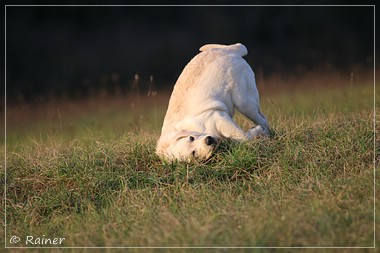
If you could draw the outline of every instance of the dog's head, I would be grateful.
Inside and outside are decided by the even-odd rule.
[[[162,159],[170,161],[178,160],[179,161],[185,161],[189,162],[193,160],[205,161],[210,157],[217,144],[217,139],[214,137],[209,135],[196,132],[182,130],[162,135],[161,136],[157,143],[156,152]]]

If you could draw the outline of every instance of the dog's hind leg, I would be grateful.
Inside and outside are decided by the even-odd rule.
[[[247,132],[250,136],[250,138],[259,135],[269,136],[269,125],[267,120],[265,116],[261,113],[260,108],[256,107],[258,108],[251,107],[250,109],[241,111],[238,109],[241,113],[254,122],[257,126],[254,128],[248,130]]]
[[[259,95],[257,90],[255,81],[253,73],[248,72],[247,77],[243,82],[236,86],[236,90],[233,92],[232,96],[234,105],[238,111],[251,120],[257,125],[256,127],[247,131],[250,139],[257,135],[269,135],[269,125],[267,120],[265,116],[261,113],[260,109],[259,100]]]
[[[260,112],[260,108],[253,106],[252,107],[246,108],[241,109],[237,108],[241,113],[254,122],[257,126],[248,130],[247,133],[249,139],[251,139],[256,136],[258,135],[269,136],[270,132],[269,131],[269,125],[267,120],[265,116]]]

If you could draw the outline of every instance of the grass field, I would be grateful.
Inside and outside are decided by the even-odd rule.
[[[26,105],[10,107],[7,111],[7,216],[6,245],[22,247],[51,246],[26,244],[26,237],[66,238],[60,246],[70,247],[309,247],[374,247],[374,175],[373,86],[370,82],[333,87],[288,90],[272,93],[262,88],[261,105],[273,129],[273,137],[243,144],[223,142],[215,155],[206,164],[162,163],[154,153],[155,142],[158,137],[168,98],[161,94],[154,97],[127,98],[123,97],[88,99],[81,102],[55,101],[30,107]],[[245,128],[251,127],[250,123],[238,114],[235,119]],[[18,236],[21,242],[10,244],[11,236]],[[142,252],[155,252],[155,249],[145,248]],[[377,197],[380,189],[378,179],[376,185]],[[376,217],[378,229],[380,219],[378,211]],[[141,252],[141,249],[130,249],[130,252]],[[190,252],[185,249],[177,249],[176,252]],[[250,252],[247,248],[235,251]],[[65,250],[72,253],[79,249]],[[2,168],[1,179],[5,175]],[[377,232],[376,241],[380,238]]]

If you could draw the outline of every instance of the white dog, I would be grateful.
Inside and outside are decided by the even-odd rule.
[[[256,86],[255,77],[250,65],[241,57],[247,54],[247,48],[243,45],[238,43],[233,45],[208,44],[200,48],[201,53],[195,56],[186,66],[175,84],[164,120],[160,138],[157,143],[156,152],[161,158],[169,161],[176,160],[192,161],[192,159],[205,160],[209,158],[216,146],[218,139],[227,138],[238,140],[252,140],[256,136],[260,135],[269,136],[269,125],[264,115],[260,112],[259,101],[259,96]],[[257,126],[245,132],[232,119],[235,108],[248,118],[254,122]]]

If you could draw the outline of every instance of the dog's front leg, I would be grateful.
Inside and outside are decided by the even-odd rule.
[[[214,113],[212,122],[218,133],[219,137],[228,138],[241,141],[245,141],[250,139],[250,135],[249,134],[247,135],[228,114],[228,113],[218,111],[220,112]]]

